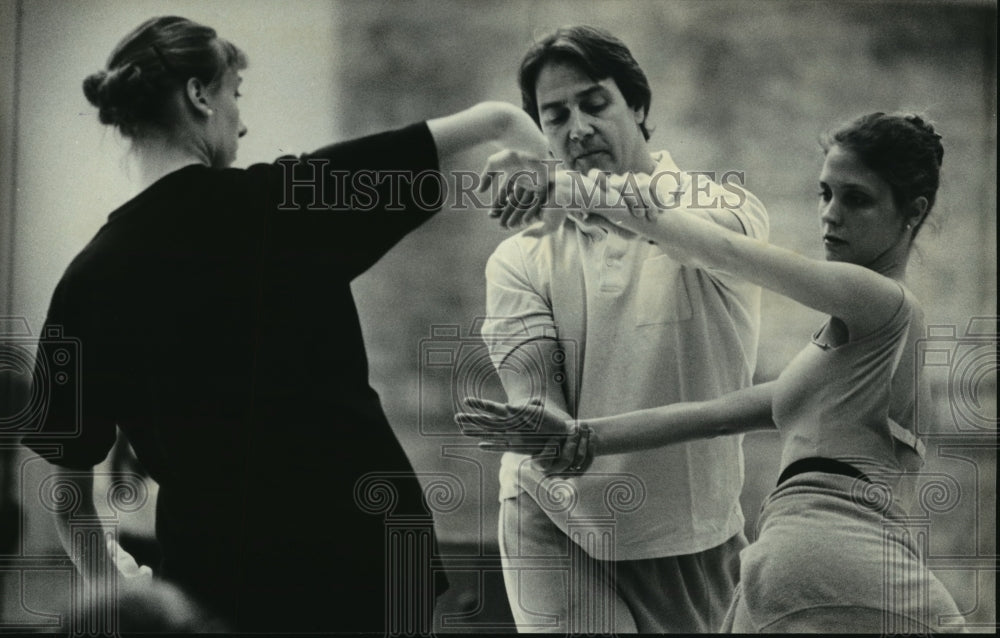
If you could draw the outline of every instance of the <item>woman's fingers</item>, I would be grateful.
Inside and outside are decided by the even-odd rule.
[[[548,187],[548,167],[540,158],[509,149],[491,155],[485,168],[480,175],[479,192],[487,192],[496,186],[496,193],[489,213],[491,218],[499,218],[501,226],[505,228],[515,228],[533,218],[537,218],[539,210],[544,203]]]
[[[479,185],[477,188],[477,192],[484,193],[489,190],[490,186],[492,185],[495,172],[490,170],[490,166],[487,166],[480,175],[479,180]]]
[[[530,203],[526,206],[520,222],[526,225],[541,220],[541,212],[545,202],[544,192],[534,191]]]
[[[481,430],[468,430],[462,432],[466,436],[478,439],[477,446],[482,450],[501,452],[511,451],[526,454],[537,454],[543,451],[548,441],[531,434],[525,435],[513,432],[500,433]]]
[[[466,397],[463,401],[463,405],[483,417],[499,420],[505,420],[517,419],[517,425],[522,425],[528,422],[536,422],[544,405],[538,400],[534,399],[525,404],[508,404],[475,397]]]
[[[514,418],[518,415],[507,404],[476,397],[466,397],[463,401],[464,406],[472,411],[456,413],[454,419],[458,426],[479,428],[479,431],[470,431],[465,433],[474,436],[483,436],[482,432],[491,435],[500,435],[504,432],[514,430],[525,422],[521,419]]]
[[[526,185],[518,180],[508,184],[505,205],[500,216],[501,225],[506,228],[516,228],[536,216],[544,201],[543,195],[536,185]]]
[[[494,433],[499,429],[509,429],[505,419],[498,419],[497,417],[475,413],[457,413],[453,419],[459,426],[477,428],[466,433],[475,436],[486,435]]]
[[[526,403],[514,405],[475,397],[465,397],[463,404],[467,411],[459,412],[453,417],[458,426],[478,428],[492,434],[502,435],[506,433],[519,435],[517,441],[525,441],[531,438],[547,437],[564,433],[551,425],[552,415],[546,412],[542,400],[535,398]],[[481,434],[469,432],[475,437]]]
[[[492,218],[496,218],[501,217],[503,212],[508,204],[508,194],[506,190],[501,190],[491,207],[489,215]]]
[[[484,410],[499,415],[508,414],[507,404],[477,397],[470,396],[463,399],[463,404],[468,408],[475,410]]]
[[[519,442],[514,434],[493,432],[486,430],[474,429],[462,432],[466,436],[477,439],[484,444],[494,444],[508,447],[512,444],[516,444]]]

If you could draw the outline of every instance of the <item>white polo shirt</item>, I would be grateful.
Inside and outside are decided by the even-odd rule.
[[[522,346],[515,357],[531,356],[530,341],[556,335],[565,352],[564,377],[549,382],[560,382],[572,416],[592,418],[679,402],[705,400],[752,384],[759,331],[760,289],[730,275],[683,266],[654,245],[614,233],[586,232],[569,220],[559,230],[539,238],[518,234],[500,243],[486,266],[488,316],[482,331],[496,366],[507,364],[511,352]],[[727,436],[635,453],[599,456],[585,475],[575,478],[545,477],[534,469],[524,454],[506,453],[501,462],[500,499],[515,497],[521,489],[533,496],[564,533],[592,538],[613,538],[613,557],[605,548],[598,557],[631,560],[696,553],[717,546],[742,530],[744,522],[739,502],[743,479],[742,436]],[[755,196],[733,185],[723,187],[699,175],[694,189],[691,174],[680,172],[667,151],[654,154],[656,173],[666,174],[657,184],[660,202],[703,205],[718,197],[739,220],[749,236],[767,240],[767,212]]]

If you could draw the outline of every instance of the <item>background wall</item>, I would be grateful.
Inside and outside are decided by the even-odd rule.
[[[242,106],[250,134],[242,140],[239,166],[456,110],[485,98],[520,102],[514,77],[522,53],[535,38],[562,24],[588,23],[609,28],[627,42],[652,83],[652,147],[669,149],[683,169],[745,172],[747,185],[770,210],[773,243],[821,258],[815,194],[822,157],[816,140],[821,130],[868,110],[916,109],[928,113],[943,134],[946,151],[939,201],[911,264],[909,282],[926,307],[928,323],[950,326],[955,337],[942,343],[954,355],[929,373],[937,402],[922,413],[930,445],[928,477],[941,475],[961,484],[960,495],[931,513],[930,552],[945,562],[935,566],[970,617],[985,625],[995,623],[995,465],[996,397],[995,318],[970,325],[972,318],[996,316],[996,3],[989,2],[622,1],[462,2],[457,0],[302,2],[225,1],[63,2],[2,0],[0,174],[0,314],[23,316],[37,332],[57,277],[116,205],[132,195],[127,151],[113,133],[99,126],[79,87],[84,76],[100,68],[115,42],[138,22],[153,15],[175,13],[208,23],[249,53]],[[422,227],[355,283],[376,389],[418,472],[453,472],[466,487],[462,506],[438,516],[439,531],[454,553],[493,553],[497,458],[480,454],[451,429],[453,374],[422,365],[422,350],[438,325],[461,325],[463,336],[448,343],[457,350],[476,343],[466,336],[483,309],[483,267],[493,247],[507,234],[474,212],[449,210]],[[822,319],[818,314],[765,291],[757,378],[773,379]],[[751,536],[758,506],[777,475],[775,435],[755,434],[746,438],[748,466],[744,505]],[[968,334],[970,327],[993,334],[992,360]],[[29,516],[31,534],[45,534],[45,520]],[[141,512],[132,525],[149,527]]]

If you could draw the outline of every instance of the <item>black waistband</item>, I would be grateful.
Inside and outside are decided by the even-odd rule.
[[[809,457],[792,462],[782,472],[777,482],[777,486],[792,477],[805,472],[821,472],[842,475],[858,479],[871,483],[871,481],[865,474],[855,467],[847,463],[832,459],[820,457]]]

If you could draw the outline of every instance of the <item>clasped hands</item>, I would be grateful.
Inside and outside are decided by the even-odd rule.
[[[578,475],[584,472],[593,460],[595,444],[591,437],[590,429],[560,410],[547,409],[539,399],[533,399],[524,405],[508,404],[477,398],[469,397],[464,400],[464,405],[469,411],[455,414],[455,422],[462,428],[464,435],[480,439],[479,448],[499,453],[509,451],[531,454],[534,467],[545,474]]]
[[[507,149],[490,157],[480,179],[479,192],[487,192],[494,184],[498,187],[490,212],[491,218],[498,218],[502,228],[515,228],[541,221],[540,228],[528,230],[528,234],[543,235],[560,227],[567,215],[580,216],[580,220],[607,229],[614,227],[642,235],[661,210],[654,204],[657,200],[651,189],[651,176],[643,173],[610,174],[595,169],[586,174],[562,169],[560,160],[538,158],[531,154]]]

